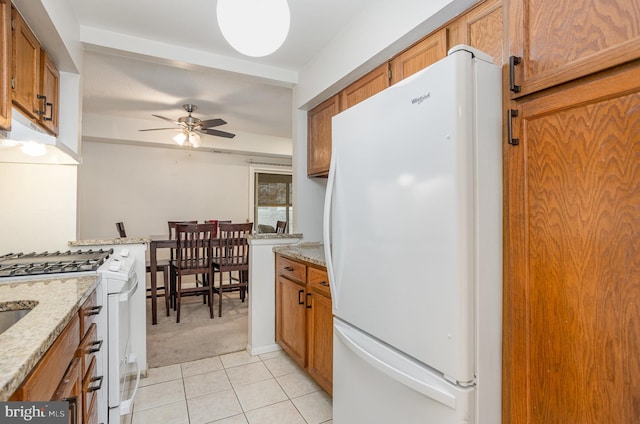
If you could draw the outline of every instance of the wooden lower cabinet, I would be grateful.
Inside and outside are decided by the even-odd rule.
[[[69,424],[97,424],[97,390],[101,389],[102,377],[96,375],[97,358],[96,354],[102,350],[102,343],[97,340],[97,330],[95,320],[95,313],[99,310],[96,304],[96,294],[95,289],[80,308],[79,312],[72,319],[17,390],[12,395],[9,400],[14,401],[69,401]]]
[[[331,296],[326,270],[313,265],[293,260],[276,254],[276,341],[327,393],[332,394],[333,353],[333,322]]]
[[[77,314],[70,322],[17,390],[10,397],[9,401],[33,401],[64,400],[69,401],[70,411],[70,424],[82,424],[82,398],[80,390],[82,384],[81,377],[81,363],[76,354],[80,341],[80,324]]]
[[[306,313],[305,302],[306,290],[305,285],[295,282],[283,276],[278,276],[276,282],[277,327],[276,336],[276,340],[287,353],[302,367],[306,368]]]
[[[311,286],[307,295],[308,318],[307,323],[308,349],[307,372],[330,394],[332,394],[333,354],[333,339],[332,304],[330,295],[314,286]]]

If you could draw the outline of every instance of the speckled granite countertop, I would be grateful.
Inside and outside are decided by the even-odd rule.
[[[324,251],[324,245],[321,243],[303,243],[299,244],[273,247],[274,252],[290,258],[300,260],[324,267],[326,266]]]
[[[22,382],[66,326],[96,285],[97,275],[80,277],[52,278],[46,279],[35,277],[31,280],[14,282],[0,282],[0,310],[20,309],[32,302],[37,302],[36,306],[23,318],[0,335],[0,401],[6,401]]]
[[[255,233],[257,234],[252,234],[246,237],[249,239],[275,239],[298,238],[302,238],[303,234],[276,233],[275,233]]]
[[[127,237],[123,238],[96,239],[68,241],[68,245],[72,247],[85,246],[114,245],[127,244],[141,244],[150,243],[151,239],[148,237]]]

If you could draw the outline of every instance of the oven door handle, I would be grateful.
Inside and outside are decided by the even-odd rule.
[[[137,290],[138,284],[138,279],[136,279],[135,274],[133,279],[134,283],[132,287],[127,291],[119,294],[119,301],[122,302],[127,302],[133,293]]]
[[[133,402],[135,398],[138,388],[141,376],[141,372],[138,359],[136,354],[131,354],[127,356],[127,363],[135,363],[137,376],[135,386],[132,394],[130,398],[121,402],[119,406],[120,415],[126,415],[131,413],[133,408]]]

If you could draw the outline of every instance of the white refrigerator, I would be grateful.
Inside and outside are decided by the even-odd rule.
[[[501,416],[502,203],[501,92],[501,72],[488,55],[467,46],[452,47],[447,57],[332,118],[332,158],[326,194],[323,231],[326,261],[332,293],[334,321],[333,424],[500,424]]]

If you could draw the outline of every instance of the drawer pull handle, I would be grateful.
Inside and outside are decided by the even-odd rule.
[[[321,281],[319,284],[323,286],[328,287],[330,286],[328,282],[324,281]]]
[[[92,383],[97,382],[99,383],[95,386],[89,386],[86,391],[86,393],[89,393],[94,392],[101,389],[102,384],[103,380],[103,376],[99,376],[95,377],[92,377],[91,380]]]
[[[102,305],[98,306],[94,306],[89,309],[85,312],[85,316],[90,316],[97,315],[101,312],[102,306]]]
[[[69,402],[69,406],[70,414],[71,414],[70,421],[71,423],[75,423],[79,422],[78,419],[78,398],[77,396],[73,396],[71,397],[63,398],[60,400]]]
[[[304,290],[302,289],[301,288],[298,292],[298,304],[300,305],[304,304],[304,300],[302,298],[303,293],[304,295]]]
[[[95,341],[90,344],[91,347],[86,351],[87,354],[94,353],[100,351],[103,343],[103,340],[97,340],[99,341]]]
[[[294,270],[295,269],[289,266],[286,266],[284,269],[290,272],[293,272]]]

